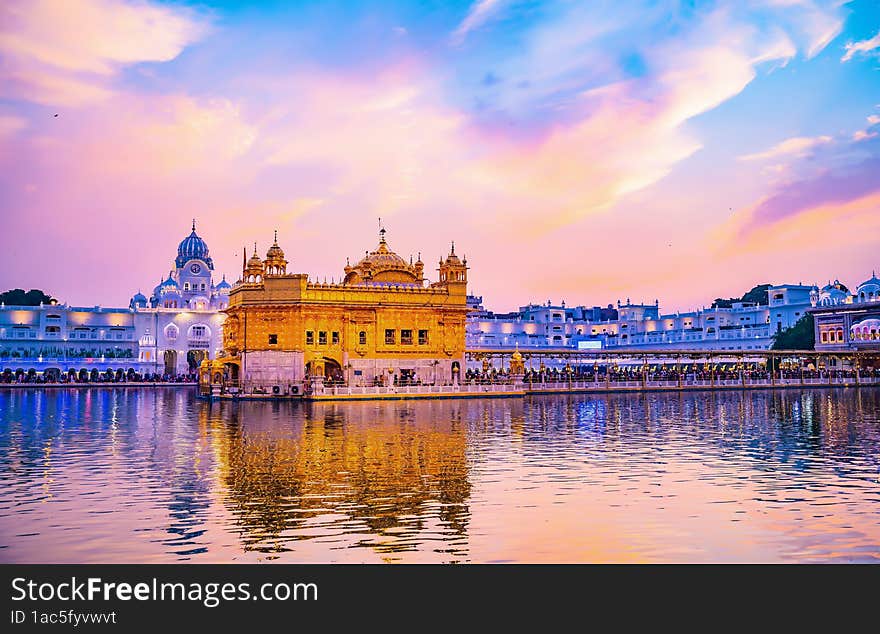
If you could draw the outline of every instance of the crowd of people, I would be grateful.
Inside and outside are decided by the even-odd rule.
[[[197,374],[174,374],[125,372],[108,370],[103,372],[95,371],[46,372],[38,373],[34,370],[14,372],[7,370],[0,374],[0,384],[69,384],[74,385],[120,383],[174,383],[179,384],[196,383],[198,379]]]
[[[758,365],[746,367],[726,366],[710,368],[704,365],[692,366],[682,368],[674,366],[649,366],[647,370],[642,366],[618,367],[613,366],[535,369],[526,370],[522,378],[522,383],[572,383],[579,382],[620,383],[649,381],[655,382],[702,381],[728,381],[732,380],[761,381],[771,382],[771,372],[766,366]],[[855,369],[836,369],[782,368],[776,367],[773,379],[855,379]],[[511,376],[509,369],[490,368],[483,370],[467,369],[464,379],[466,384],[497,384],[510,382]],[[860,378],[880,378],[880,368],[862,368],[859,372]]]

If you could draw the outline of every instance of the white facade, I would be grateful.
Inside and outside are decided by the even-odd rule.
[[[193,373],[203,358],[215,358],[222,348],[222,324],[226,316],[221,311],[227,307],[230,285],[224,278],[215,285],[213,278],[214,265],[206,242],[196,234],[194,220],[191,233],[180,242],[174,265],[168,276],[155,287],[149,300],[138,292],[131,300],[130,306],[135,315],[136,337],[138,341],[138,360],[151,367],[151,372],[164,375],[180,375]]]
[[[32,370],[40,374],[49,369],[53,374],[84,373],[88,376],[93,372],[142,371],[138,363],[138,338],[135,316],[132,310],[124,308],[84,307],[51,304],[38,306],[0,306],[0,372],[21,373],[27,374]]]
[[[467,345],[468,349],[491,348],[595,348],[645,350],[762,350],[771,348],[774,334],[793,325],[807,312],[814,287],[802,285],[779,285],[768,288],[768,305],[738,302],[727,308],[706,308],[684,313],[659,314],[659,301],[651,304],[618,303],[616,308],[582,307],[569,308],[564,305],[526,306],[513,313],[495,314],[485,310],[476,302],[467,327]]]
[[[193,224],[192,233],[180,243],[174,269],[155,289],[150,300],[140,293],[132,297],[128,308],[78,307],[59,304],[36,306],[0,306],[0,373],[70,375],[93,377],[93,373],[152,374],[173,376],[191,374],[203,357],[215,358],[222,347],[222,326],[225,316],[221,311],[228,305],[229,284],[223,279],[215,285],[212,278],[213,266],[206,243],[197,235]]]
[[[872,277],[858,285],[852,294],[838,281],[820,289],[816,289],[811,297],[813,306],[816,350],[824,351],[873,350],[880,348],[880,279],[872,272]]]

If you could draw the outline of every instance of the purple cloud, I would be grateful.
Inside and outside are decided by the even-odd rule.
[[[744,227],[743,233],[750,233],[757,229],[797,215],[827,203],[843,203],[858,199],[880,190],[880,157],[874,156],[854,165],[840,169],[828,170],[813,178],[785,183],[755,208],[750,223]]]

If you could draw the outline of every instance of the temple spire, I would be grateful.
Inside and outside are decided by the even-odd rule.
[[[274,244],[277,245],[277,234],[278,232],[276,228],[274,231]]]
[[[196,223],[195,218],[193,218],[192,223],[192,231],[195,232],[196,230]]]

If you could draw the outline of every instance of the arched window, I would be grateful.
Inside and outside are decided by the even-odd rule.
[[[210,329],[204,324],[196,324],[189,327],[188,332],[188,339],[197,341],[210,339],[211,333]]]
[[[179,328],[175,324],[171,323],[166,326],[164,330],[164,334],[166,339],[172,341],[176,340],[179,334]]]
[[[367,343],[367,336],[365,331],[360,331],[359,334],[359,345],[366,345]]]

